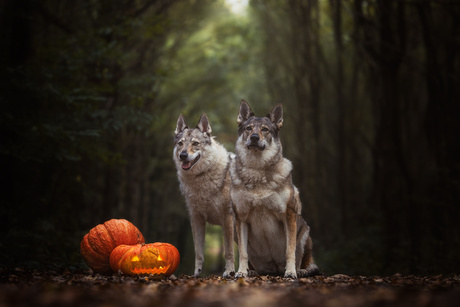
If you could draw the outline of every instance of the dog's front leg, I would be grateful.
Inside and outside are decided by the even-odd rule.
[[[296,213],[292,210],[288,208],[286,213],[286,217],[284,223],[285,227],[286,239],[286,268],[284,278],[297,278],[296,269],[295,257],[296,247]]]
[[[235,272],[234,263],[233,243],[234,239],[234,222],[233,215],[229,214],[225,217],[224,225],[223,226],[224,240],[225,262],[226,260],[225,270],[222,277],[230,277]]]
[[[238,233],[239,233],[238,237],[239,259],[239,268],[236,274],[237,278],[243,277],[247,277],[249,272],[248,259],[248,226],[246,222],[241,221],[237,219],[236,224]]]
[[[204,218],[200,216],[192,214],[191,217],[191,224],[195,250],[195,264],[194,277],[198,277],[201,273],[204,260],[204,248],[205,234],[206,222]]]

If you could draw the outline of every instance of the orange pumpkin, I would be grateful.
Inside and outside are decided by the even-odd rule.
[[[80,249],[82,257],[88,266],[96,273],[111,273],[110,263],[109,261],[111,252],[118,246],[124,244],[134,245],[135,244],[144,243],[145,240],[138,228],[128,221],[124,219],[112,219],[102,224],[100,224],[90,230],[88,234],[85,235],[81,243]]]
[[[124,274],[133,276],[134,275],[147,275],[152,274],[161,277],[165,276],[166,277],[174,273],[178,267],[180,260],[180,256],[178,250],[172,245],[168,243],[158,243],[140,244],[131,246],[127,245],[120,245],[114,249],[110,256],[110,265],[113,271],[117,272],[120,271]]]

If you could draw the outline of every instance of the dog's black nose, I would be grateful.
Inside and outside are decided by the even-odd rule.
[[[180,160],[184,160],[188,158],[188,156],[187,152],[183,151],[184,152],[181,152],[179,156]]]
[[[254,143],[259,141],[260,139],[259,135],[255,133],[251,135],[250,138],[251,142],[252,142]]]

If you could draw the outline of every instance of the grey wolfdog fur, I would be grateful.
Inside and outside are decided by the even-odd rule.
[[[235,148],[236,158],[231,167],[232,187],[231,194],[235,216],[239,251],[239,267],[236,277],[249,275],[249,262],[258,274],[283,274],[287,278],[295,278],[317,274],[319,270],[313,259],[312,252],[312,241],[309,235],[310,228],[301,216],[302,207],[297,189],[292,182],[292,163],[283,157],[279,131],[283,123],[283,110],[282,105],[278,105],[265,117],[255,117],[253,112],[247,103],[243,100],[240,105],[238,120],[238,137]]]
[[[211,135],[211,127],[207,116],[203,113],[195,129],[189,129],[182,114],[178,117],[175,133],[175,142],[173,158],[175,162],[181,191],[185,198],[190,218],[195,250],[195,263],[194,276],[200,276],[204,260],[204,246],[206,222],[222,226],[224,237],[225,265],[224,278],[234,274],[234,256],[233,251],[234,229],[234,221],[230,194],[231,180],[229,172],[232,156]]]

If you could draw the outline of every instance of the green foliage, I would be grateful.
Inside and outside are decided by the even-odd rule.
[[[236,117],[241,99],[252,101],[262,104],[267,103],[267,91],[264,76],[258,57],[261,46],[259,42],[260,30],[254,27],[248,16],[238,16],[231,14],[225,6],[218,2],[214,2],[208,9],[208,14],[205,19],[200,22],[194,32],[185,38],[179,34],[173,33],[169,36],[168,46],[176,51],[166,62],[170,69],[170,75],[167,81],[163,84],[159,99],[178,104],[179,111],[175,116],[174,123],[179,113],[183,113],[193,126],[202,112],[206,112],[210,118],[213,132],[231,151],[235,142]]]
[[[460,248],[458,235],[459,147],[456,143],[458,132],[458,62],[458,8],[448,2],[346,1],[252,1],[246,14],[232,15],[225,0],[178,1],[66,1],[46,0],[0,3],[0,30],[5,46],[0,53],[2,68],[0,127],[0,179],[5,191],[0,212],[0,265],[57,266],[80,265],[79,242],[86,231],[110,218],[126,218],[139,227],[148,241],[166,241],[178,247],[182,257],[179,273],[193,272],[194,253],[185,203],[180,193],[172,159],[172,137],[178,114],[185,114],[189,125],[194,125],[203,111],[209,116],[214,136],[232,152],[236,137],[236,118],[240,99],[246,99],[257,114],[263,115],[276,103],[284,103],[285,115],[282,137],[285,155],[294,163],[294,183],[299,188],[304,205],[303,212],[312,229],[317,261],[327,273],[406,272],[443,272],[459,268],[455,258]],[[206,269],[210,272],[218,269],[222,259],[216,256],[221,233],[210,226],[207,241],[209,258]]]

